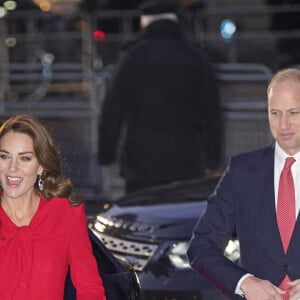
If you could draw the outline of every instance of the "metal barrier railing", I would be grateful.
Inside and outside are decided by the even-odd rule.
[[[5,117],[11,114],[22,112],[30,112],[46,120],[58,137],[68,164],[68,172],[73,178],[77,187],[96,191],[92,198],[97,194],[102,183],[97,158],[97,132],[102,100],[105,95],[107,83],[114,69],[108,67],[103,53],[108,53],[109,60],[115,62],[124,41],[133,38],[136,33],[132,25],[133,19],[138,17],[138,11],[117,11],[111,12],[101,11],[90,14],[82,14],[78,19],[84,23],[81,29],[74,32],[64,30],[57,32],[37,26],[43,17],[34,13],[21,14],[10,17],[14,23],[19,17],[24,23],[25,32],[16,32],[16,40],[20,39],[20,55],[16,54],[18,45],[14,48],[4,49],[5,39],[13,37],[4,26],[0,24],[0,116]],[[266,61],[266,56],[260,54],[265,48],[272,51],[268,57],[271,61],[277,54],[274,45],[278,38],[300,36],[299,32],[271,32],[267,21],[263,23],[265,27],[255,31],[254,26],[240,28],[232,41],[225,41],[220,37],[218,20],[228,16],[238,18],[247,15],[269,16],[270,10],[265,7],[245,6],[238,8],[208,8],[197,15],[193,26],[184,28],[191,38],[205,46],[209,51],[216,48],[222,52],[221,60],[216,55],[216,69],[223,102],[225,143],[223,157],[224,162],[233,154],[263,145],[270,141],[266,111],[265,88],[273,72],[270,65],[258,63]],[[98,21],[106,18],[117,18],[120,22],[120,32],[107,34],[104,40],[94,40],[91,32],[97,28]],[[116,176],[117,165],[110,170],[111,182],[115,191],[122,191],[122,181]],[[54,55],[54,60],[49,65],[41,60],[40,53]],[[58,50],[66,48],[61,44],[69,46],[67,53],[61,57]],[[246,44],[251,53],[241,54],[245,46],[239,43]],[[203,25],[204,17],[209,20],[208,28]],[[33,49],[46,49],[37,53]],[[257,58],[250,57],[253,53],[258,54]],[[99,62],[98,68],[93,65],[95,61]],[[34,28],[33,33],[26,29]],[[63,57],[70,58],[69,60],[63,61]],[[264,48],[258,43],[263,43]],[[110,55],[113,51],[115,56]]]

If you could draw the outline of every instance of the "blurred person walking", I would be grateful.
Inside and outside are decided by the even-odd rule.
[[[127,48],[118,65],[104,102],[99,127],[99,161],[102,166],[109,165],[117,160],[117,153],[120,148],[120,171],[125,180],[127,193],[144,188],[167,183],[183,179],[190,179],[199,177],[219,167],[220,159],[222,134],[221,129],[221,111],[219,93],[213,67],[208,56],[202,48],[186,39],[180,27],[177,2],[168,0],[162,1],[145,1],[140,7],[142,14],[140,19],[141,29],[140,36]]]

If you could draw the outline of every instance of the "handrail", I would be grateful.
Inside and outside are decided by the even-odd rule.
[[[239,81],[259,81],[268,80],[274,75],[271,69],[265,65],[257,63],[217,63],[213,65],[219,80],[228,81],[232,80]],[[101,77],[101,73],[106,78],[110,78],[114,70],[114,65],[109,65],[99,71],[95,72],[91,70],[87,71],[81,63],[75,63],[54,63],[46,67],[53,72],[51,76],[58,79],[68,78],[73,79],[83,78]],[[29,81],[36,76],[37,78],[41,78],[44,67],[41,63],[16,63],[6,64],[0,63],[0,70],[10,73],[4,78],[14,78],[17,80]],[[299,67],[298,65],[294,67]]]
[[[220,63],[214,65],[216,73],[218,80],[223,81],[237,81],[235,82],[248,81],[267,82],[272,78],[273,72],[266,66],[261,64],[255,63]]]
[[[249,14],[253,14],[257,15],[259,13],[263,14],[284,13],[291,13],[300,12],[300,4],[276,4],[270,5],[264,4],[266,5],[248,4],[242,5],[231,5],[221,6],[223,5],[217,6],[206,6],[205,9],[198,11],[198,14],[212,14],[216,15],[227,14],[242,14],[240,15]]]
[[[113,65],[110,65],[96,72],[92,70],[85,71],[82,64],[66,63],[54,63],[47,67],[46,74],[42,71],[45,71],[41,63],[14,63],[12,64],[0,64],[0,69],[5,71],[2,75],[2,80],[10,80],[12,86],[21,82],[24,84],[40,81],[40,83],[47,82],[49,88],[52,81],[59,83],[69,82],[74,83],[85,80],[88,81],[103,79],[103,80],[110,79],[114,71]],[[256,63],[218,63],[214,65],[217,78],[220,82],[236,83],[247,82],[262,82],[267,83],[273,75],[273,73],[267,66]]]

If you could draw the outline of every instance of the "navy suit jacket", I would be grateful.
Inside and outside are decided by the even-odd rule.
[[[250,273],[262,279],[266,279],[278,286],[286,274],[293,280],[300,277],[300,222],[298,217],[287,253],[285,255],[277,225],[276,216],[274,186],[274,145],[262,149],[238,155],[232,158],[229,165],[217,186],[215,191],[208,200],[207,208],[204,214],[200,217],[193,234],[188,251],[191,266],[219,288],[231,298],[236,298],[234,291],[239,280],[244,274]],[[240,258],[239,265],[234,264],[223,255],[224,248],[234,231],[237,235],[240,242]]]

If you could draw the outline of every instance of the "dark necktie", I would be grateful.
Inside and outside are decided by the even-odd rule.
[[[287,157],[285,163],[285,164],[280,177],[279,184],[278,192],[277,209],[277,221],[279,229],[283,247],[286,254],[292,234],[295,224],[296,219],[295,204],[295,192],[293,178],[291,170],[291,167],[295,160],[293,157]],[[291,279],[286,275],[280,285],[280,288],[287,291],[287,292],[283,297],[284,300],[289,300],[289,292],[290,288],[287,284]]]

